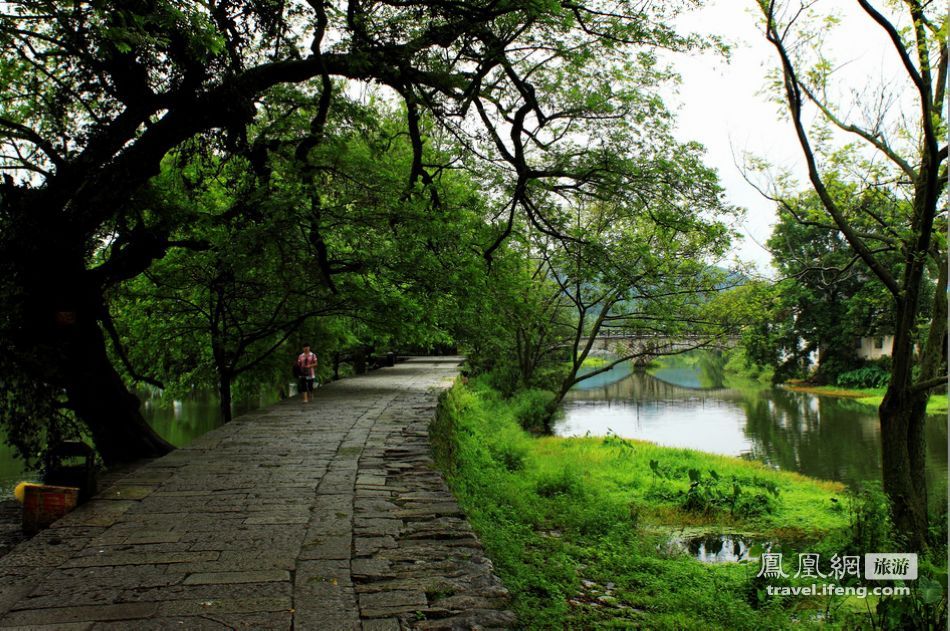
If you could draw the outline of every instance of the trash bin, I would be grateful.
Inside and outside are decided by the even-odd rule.
[[[97,492],[97,486],[95,474],[95,453],[92,447],[81,441],[64,441],[50,448],[46,456],[45,471],[43,478],[44,482],[49,485],[65,487],[74,487],[79,489],[78,502],[82,503],[91,498]]]

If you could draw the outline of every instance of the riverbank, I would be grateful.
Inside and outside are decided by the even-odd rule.
[[[457,383],[442,399],[439,418],[431,430],[437,459],[511,593],[520,622],[526,628],[598,628],[632,626],[656,629],[774,629],[828,626],[827,602],[822,599],[779,599],[766,596],[763,583],[754,579],[760,567],[755,544],[738,563],[702,563],[694,558],[685,542],[706,535],[728,534],[752,542],[771,543],[771,550],[784,552],[789,575],[794,574],[795,551],[845,554],[851,543],[850,521],[858,507],[841,485],[774,470],[756,462],[612,437],[600,438],[535,438],[522,430],[519,419],[536,393],[522,393],[506,401],[477,377],[466,384]],[[841,621],[864,610],[865,602],[845,603],[838,597],[835,616]]]
[[[821,396],[838,397],[852,399],[857,403],[875,408],[879,407],[886,392],[886,388],[860,389],[851,389],[834,386],[810,386],[792,382],[780,386],[791,391],[809,393]],[[948,394],[942,393],[931,394],[927,407],[927,414],[938,415],[946,415],[948,411]]]

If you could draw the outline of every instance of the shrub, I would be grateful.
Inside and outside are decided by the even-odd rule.
[[[759,493],[757,494],[748,494],[740,496],[734,504],[732,508],[733,514],[742,516],[746,518],[775,513],[776,507],[776,501],[774,496]]]
[[[519,392],[512,401],[512,406],[517,420],[523,429],[536,433],[543,433],[549,430],[550,419],[553,411],[552,406],[555,396],[552,392],[534,389],[530,389]]]
[[[536,369],[533,376],[527,386],[544,390],[555,391],[559,389],[568,371],[567,367],[560,363],[551,363],[540,366]]]
[[[514,395],[519,385],[520,379],[519,369],[514,364],[508,363],[500,363],[484,374],[484,378],[488,386],[500,393],[504,398],[508,398]]]
[[[850,523],[851,535],[850,548],[852,553],[857,554],[882,550],[888,550],[894,542],[889,500],[883,490],[881,483],[874,481],[865,481],[859,491],[850,498]]]
[[[874,364],[853,370],[841,373],[837,378],[836,385],[843,387],[856,388],[877,388],[886,387],[890,376],[886,370]]]
[[[752,517],[774,512],[779,491],[776,484],[763,480],[746,481],[746,486],[735,476],[728,480],[723,478],[713,469],[708,470],[709,475],[705,477],[699,469],[689,469],[688,474],[690,485],[688,490],[680,493],[682,497],[682,507],[687,511],[708,514],[720,509],[728,508],[731,514],[746,517]],[[764,493],[751,493],[748,488],[752,486],[757,486],[766,490],[771,496]],[[651,467],[656,475],[658,469],[651,460]]]
[[[429,436],[438,465],[448,471],[454,471],[458,464],[459,441],[457,435],[456,421],[466,407],[464,400],[465,395],[459,383],[441,394],[435,418],[429,427]]]

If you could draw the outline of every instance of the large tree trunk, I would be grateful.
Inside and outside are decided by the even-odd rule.
[[[888,388],[879,410],[882,443],[883,485],[890,500],[895,527],[906,539],[906,544],[910,550],[924,550],[927,545],[928,519],[928,503],[926,481],[926,455],[925,432],[927,392],[922,390],[914,391],[912,378],[915,352],[914,339],[919,283],[906,283],[905,303],[898,305],[895,337],[892,348],[892,367]]]
[[[926,535],[928,528],[928,510],[926,480],[925,415],[927,397],[888,389],[879,411],[881,426],[883,472],[883,485],[892,505],[892,512],[896,528],[907,537],[907,545],[910,550],[923,550],[926,546]]]
[[[149,426],[140,412],[140,402],[127,388],[111,363],[100,324],[105,309],[101,288],[96,279],[86,270],[84,252],[71,247],[67,227],[51,222],[44,232],[40,225],[28,232],[48,238],[44,245],[32,243],[24,235],[12,260],[21,273],[23,293],[22,311],[16,313],[22,320],[16,344],[25,356],[35,358],[35,362],[25,368],[32,378],[51,385],[50,398],[65,392],[67,404],[89,430],[97,450],[107,465],[163,455],[175,449]]]
[[[925,390],[901,395],[895,390],[894,394],[889,390],[879,410],[884,444],[884,485],[892,501],[895,524],[904,533],[910,533],[910,542],[915,550],[926,546],[927,520],[929,508],[926,474],[926,406],[929,396]],[[946,338],[948,311],[946,289],[948,282],[948,271],[946,255],[937,259],[936,274],[937,278],[931,319],[918,364],[920,368],[919,382],[946,376]],[[906,434],[906,450],[908,481],[903,475],[900,466],[889,462],[894,457],[887,445],[890,440],[897,440],[902,432]],[[905,345],[899,346],[896,338],[892,354],[897,361],[892,362],[896,370],[914,350]],[[885,430],[895,437],[889,439]],[[899,375],[894,374],[891,382]]]
[[[231,409],[232,399],[232,374],[226,370],[219,369],[219,401],[221,417],[223,422],[228,424],[232,419],[232,413]]]
[[[97,322],[79,317],[75,323],[69,326],[68,343],[62,345],[63,359],[68,369],[65,373],[65,387],[69,403],[81,420],[89,429],[99,453],[107,465],[164,455],[175,448],[149,426],[140,412],[140,403],[137,397],[128,391],[113,367],[106,353],[104,340]]]
[[[775,3],[761,3],[767,25],[766,38],[775,46],[782,63],[786,99],[799,142],[807,162],[810,180],[823,205],[851,247],[894,297],[896,310],[894,346],[892,352],[892,370],[887,392],[880,408],[884,486],[891,499],[895,524],[913,549],[922,549],[927,543],[927,499],[925,479],[925,455],[923,442],[927,389],[937,379],[936,342],[943,343],[942,331],[931,329],[916,389],[913,384],[914,342],[920,312],[919,303],[927,258],[932,255],[938,204],[946,188],[945,175],[946,150],[939,131],[944,119],[940,106],[945,99],[947,52],[945,34],[931,34],[925,12],[919,3],[907,3],[917,41],[914,48],[900,40],[898,27],[868,3],[861,1],[863,10],[890,35],[917,90],[921,115],[918,121],[919,166],[915,169],[908,163],[915,161],[911,155],[896,156],[884,151],[908,176],[913,188],[913,211],[908,224],[895,223],[903,257],[902,271],[878,257],[874,242],[859,233],[848,214],[846,206],[841,206],[826,186],[802,116],[803,95],[816,100],[799,79],[793,58],[783,40],[791,29],[791,24],[778,24]],[[825,120],[846,131],[855,132],[867,139],[875,138],[875,131],[849,125],[829,115]],[[946,273],[941,269],[937,300],[946,301]],[[933,319],[943,318],[936,326],[946,328],[946,309],[946,305],[934,310]],[[931,59],[930,46],[940,43],[939,60]],[[941,252],[942,267],[946,267],[945,244],[937,244]],[[931,72],[937,68],[936,83]],[[876,139],[870,143],[880,149]]]

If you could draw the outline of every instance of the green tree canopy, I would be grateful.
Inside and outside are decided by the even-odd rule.
[[[215,336],[202,358],[213,357],[219,370],[236,370],[266,353],[273,339],[245,343],[265,320],[285,336],[294,313],[325,312],[339,296],[371,296],[374,304],[401,305],[407,314],[433,313],[446,320],[447,311],[430,298],[443,291],[437,279],[466,280],[471,266],[449,271],[461,251],[493,259],[518,218],[554,238],[567,226],[563,210],[578,200],[605,199],[661,186],[665,175],[690,164],[667,165],[670,118],[656,92],[669,73],[657,60],[657,49],[688,50],[704,43],[675,33],[670,20],[688,1],[650,5],[637,2],[275,2],[98,2],[65,4],[43,0],[5,2],[0,17],[0,170],[0,292],[7,307],[2,323],[3,373],[3,418],[8,425],[37,426],[67,410],[84,422],[106,462],[157,455],[170,447],[146,426],[107,349],[103,328],[131,334],[110,318],[110,302],[132,280],[136,291],[165,291],[152,297],[202,306],[174,314],[194,324],[203,314],[202,335]],[[287,302],[274,293],[245,310],[264,278],[286,273],[279,244],[270,244],[256,261],[245,241],[272,237],[284,221],[297,226],[300,250],[314,257],[309,287],[290,286],[282,277],[274,285],[317,306]],[[378,124],[379,110],[362,108],[355,95],[374,90],[400,113],[400,123]],[[459,207],[481,213],[481,223],[457,222]],[[405,282],[432,289],[408,301],[403,294]],[[24,401],[42,392],[45,403]],[[442,176],[464,170],[468,179]],[[154,289],[139,277],[152,273]],[[194,286],[179,287],[190,273]]]

